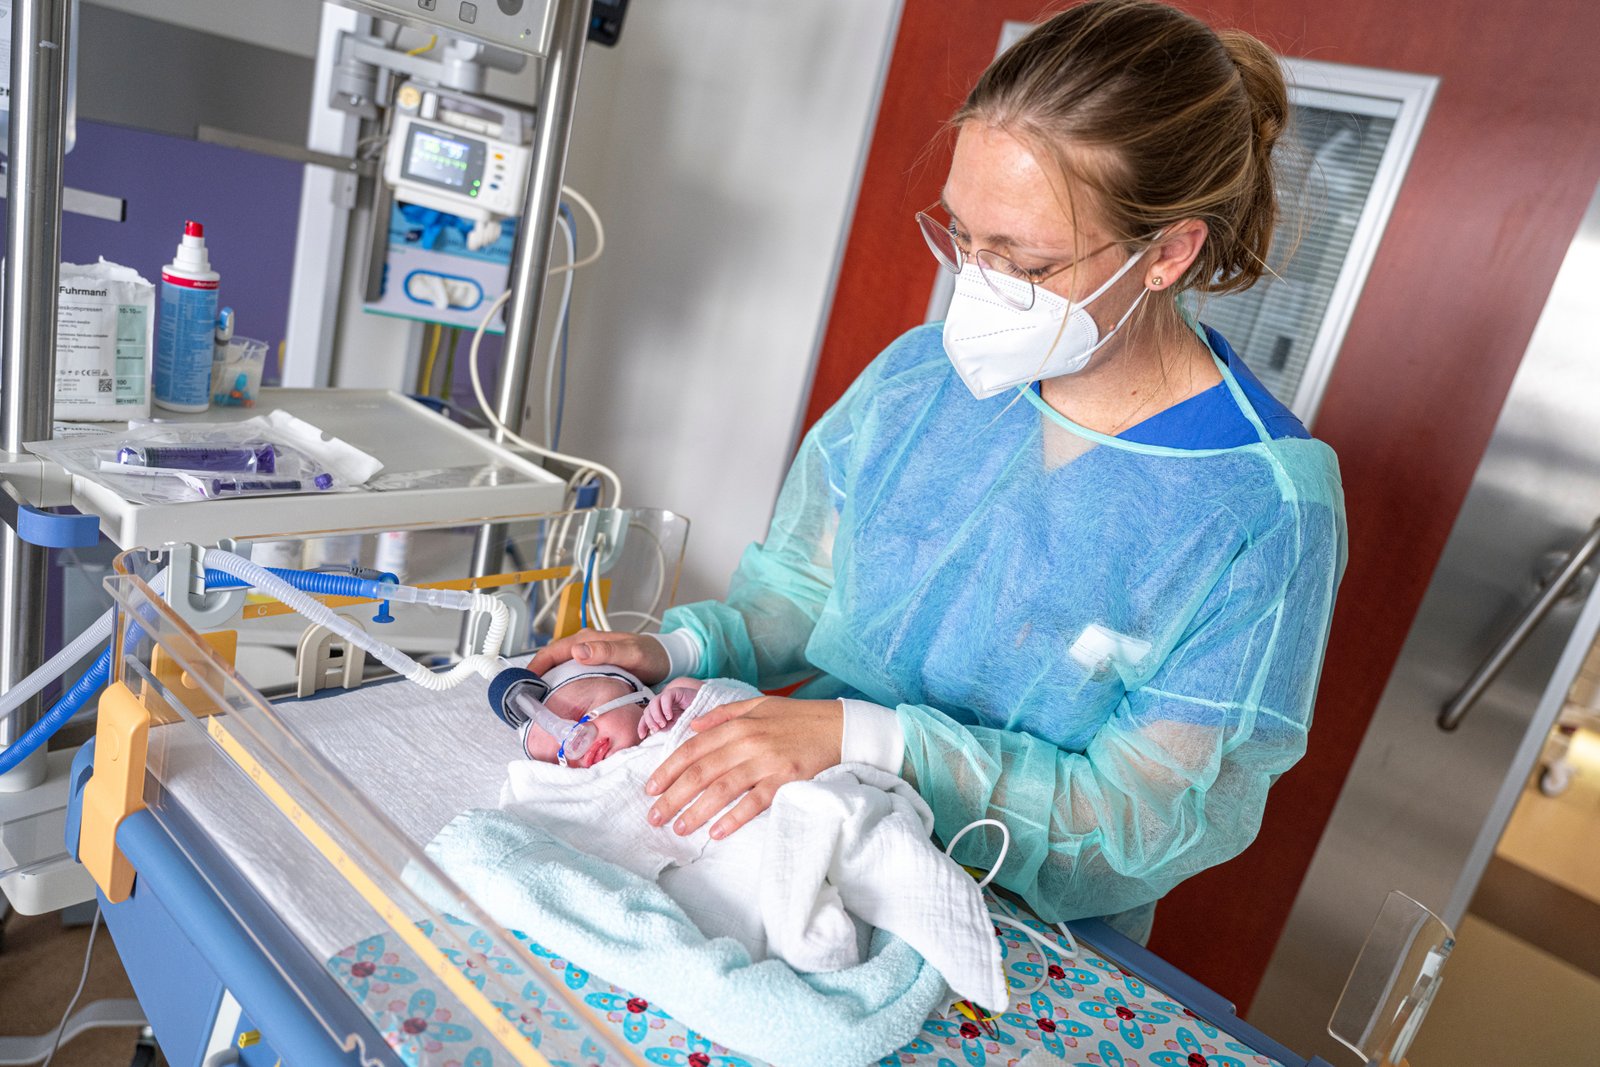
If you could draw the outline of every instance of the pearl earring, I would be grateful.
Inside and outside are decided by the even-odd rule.
[[[1163,279],[1159,276],[1154,276],[1151,280],[1152,288],[1160,288],[1163,284]]]

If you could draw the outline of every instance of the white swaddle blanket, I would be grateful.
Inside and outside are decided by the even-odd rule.
[[[854,920],[895,933],[938,969],[956,995],[1001,1011],[1008,1000],[1000,953],[979,888],[969,875],[931,843],[932,813],[902,779],[862,764],[843,765],[778,790],[771,809],[722,841],[711,839],[706,826],[686,837],[647,823],[651,799],[642,784],[669,753],[692,735],[688,724],[711,707],[760,695],[744,683],[709,681],[673,726],[584,770],[531,761],[511,762],[501,797],[502,809],[550,832],[576,848],[658,883],[708,937],[729,936],[744,944],[754,960],[774,956],[805,972],[841,970],[861,962],[865,931]]]

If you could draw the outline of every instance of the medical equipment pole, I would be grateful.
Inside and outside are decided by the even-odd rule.
[[[571,122],[593,0],[557,0],[550,49],[544,59],[531,174],[514,248],[501,371],[496,399],[496,413],[503,426],[518,434],[523,428],[527,389],[549,267],[570,136]],[[474,575],[494,573],[500,564],[505,544],[503,531],[493,526],[481,528],[474,548]],[[502,442],[505,434],[496,428],[493,439]]]
[[[0,395],[0,445],[6,452],[22,453],[24,442],[50,437],[55,374],[54,359],[59,267],[66,86],[71,0],[14,0],[11,13],[10,122],[7,155],[7,258],[3,294],[3,341],[0,346],[4,393]],[[0,528],[0,691],[9,690],[43,661],[47,550],[21,541],[15,529]],[[28,789],[44,780],[44,751],[40,751],[8,775],[0,776],[0,792]],[[40,705],[36,696],[0,727],[0,748],[8,745],[39,718]]]

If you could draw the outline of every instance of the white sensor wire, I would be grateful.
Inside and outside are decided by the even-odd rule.
[[[528,452],[569,465],[592,470],[610,484],[612,492],[611,507],[619,507],[622,495],[621,479],[613,470],[595,461],[556,451],[520,436],[504,424],[488,401],[481,379],[479,368],[479,355],[481,343],[489,324],[512,295],[508,289],[491,303],[474,332],[469,351],[469,373],[474,395],[485,418],[500,435]],[[605,243],[603,225],[597,212],[587,199],[569,187],[563,186],[563,196],[575,203],[588,214],[596,230],[596,248],[583,259],[554,268],[548,273],[553,274],[576,270],[595,262],[603,252]]]

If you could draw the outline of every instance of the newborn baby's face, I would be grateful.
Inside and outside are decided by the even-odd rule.
[[[593,677],[576,679],[551,692],[545,703],[552,712],[575,723],[592,709],[633,692],[632,687],[614,678]],[[591,721],[597,730],[596,740],[582,759],[567,761],[571,767],[591,767],[613,753],[640,744],[639,728],[644,706],[635,704],[616,708]],[[559,740],[536,726],[526,732],[526,753],[530,759],[556,764]]]

